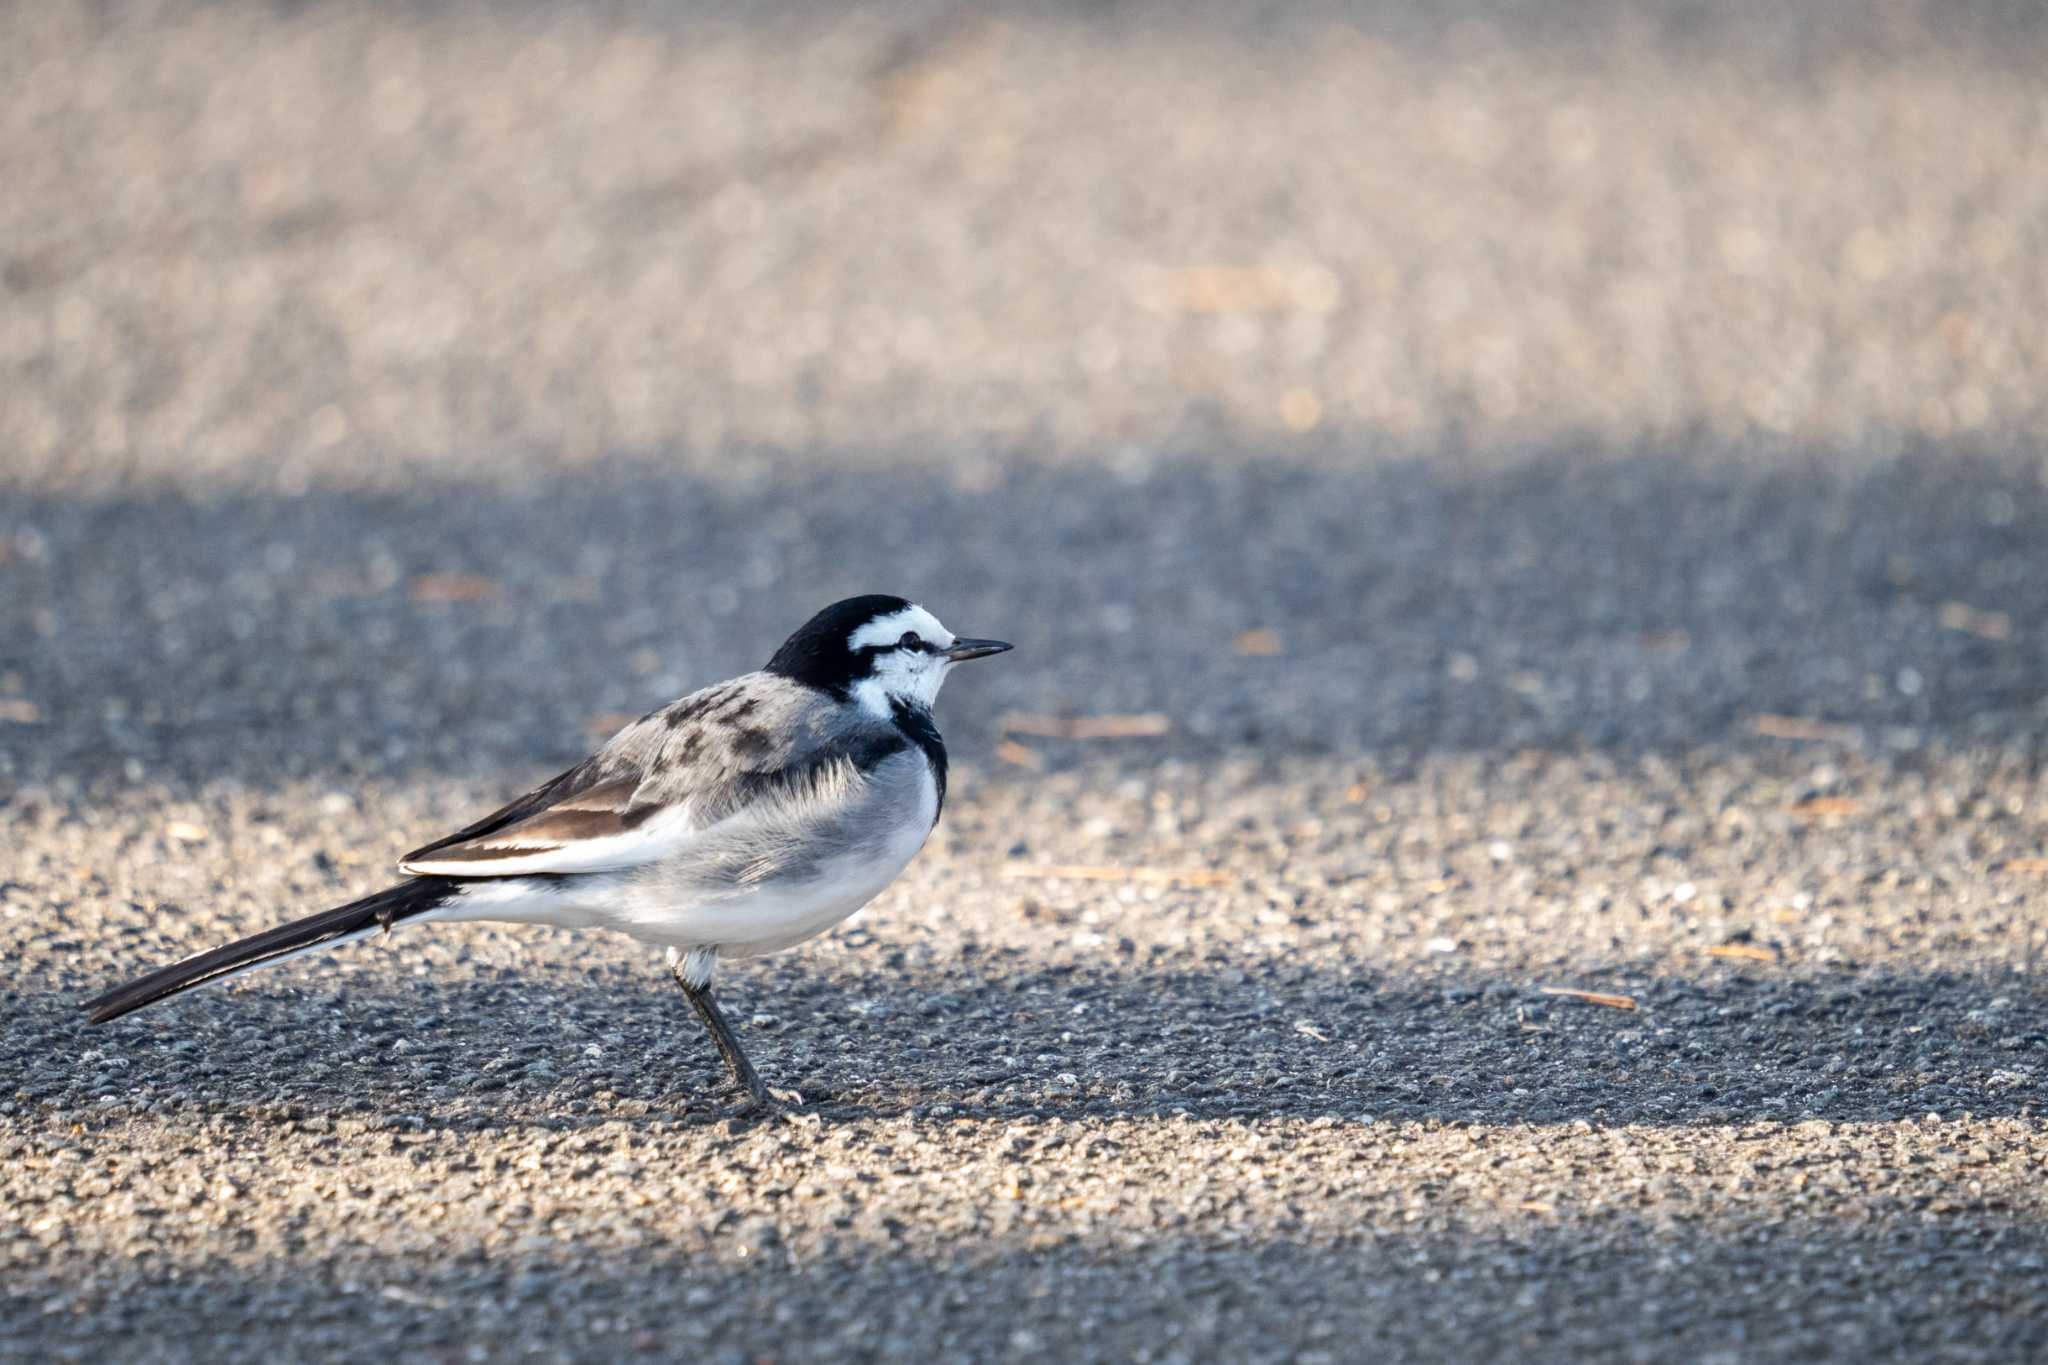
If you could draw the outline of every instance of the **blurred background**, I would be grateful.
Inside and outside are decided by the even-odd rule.
[[[2040,672],[2038,560],[2048,283],[2047,23],[2026,3],[1540,3],[952,6],[904,4],[61,4],[9,6],[0,22],[0,460],[4,458],[7,708],[58,729],[0,729],[0,760],[58,773],[237,764],[232,734],[315,730],[319,764],[389,745],[515,759],[586,712],[630,711],[758,658],[817,604],[856,589],[924,597],[961,628],[1018,636],[1028,661],[986,684],[1014,705],[1173,711],[1188,736],[1334,749],[1699,742],[1766,711],[1905,725],[2025,711]],[[1277,633],[1250,676],[1230,648],[1244,630]]]
[[[2013,1359],[2045,1351],[2041,952],[2048,660],[2048,10],[2031,0],[1360,0],[1350,4],[0,0],[0,956],[12,963],[0,1068],[0,1208],[51,1207],[0,1237],[0,1345],[101,1354],[111,1312],[137,1354],[278,1351],[481,1341],[564,1356],[700,1342],[842,1359],[815,1324],[845,1321],[879,1355],[1344,1359],[1367,1341],[1392,1358]],[[625,943],[479,928],[287,969],[88,1041],[67,1002],[127,971],[372,889],[397,855],[574,761],[626,717],[751,666],[821,604],[869,590],[919,598],[953,628],[1020,647],[955,679],[940,707],[958,776],[931,849],[851,928],[732,978],[763,1071],[840,1106],[815,1139],[721,1138],[699,1111],[716,1074],[648,955]],[[293,1183],[335,1163],[331,1124],[384,1123],[375,1207]],[[559,1201],[515,1173],[587,1166],[557,1140],[641,1151]],[[985,1303],[1017,1306],[1018,1336],[986,1339]]]
[[[641,457],[734,477],[797,451],[973,481],[1012,458],[1110,460],[1228,445],[1290,456],[1562,443],[1616,449],[1774,438],[1883,456],[1920,442],[2029,440],[2041,434],[2042,22],[2025,3],[1516,3],[1232,5],[511,3],[489,5],[177,3],[11,6],[4,44],[8,382],[0,422],[13,470],[38,482],[229,481],[288,491]]]

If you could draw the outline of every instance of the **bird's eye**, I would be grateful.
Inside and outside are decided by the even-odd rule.
[[[915,632],[906,632],[899,640],[898,644],[899,648],[909,650],[921,650],[925,647],[922,638]]]

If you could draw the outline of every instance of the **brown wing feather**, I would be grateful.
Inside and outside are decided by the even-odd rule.
[[[400,861],[402,865],[504,829],[534,816],[600,785],[600,773],[594,761],[587,760],[526,793],[472,824],[408,853]]]
[[[543,787],[480,825],[405,856],[402,866],[430,861],[437,865],[457,862],[486,864],[495,859],[528,856],[557,849],[569,843],[612,836],[634,830],[660,807],[633,803],[641,779],[635,775],[576,790],[549,803],[534,800],[548,789]]]
[[[831,699],[784,679],[757,673],[698,691],[625,726],[594,756],[467,827],[406,854],[400,865],[418,875],[422,864],[441,876],[492,878],[555,870],[543,864],[551,852],[567,855],[559,870],[593,871],[592,865],[576,865],[577,845],[598,845],[588,856],[635,853],[634,839],[606,849],[606,840],[633,833],[663,811],[687,812],[690,825],[714,823],[766,789],[808,774],[831,749],[832,730],[818,714]],[[641,843],[640,855],[655,847]]]

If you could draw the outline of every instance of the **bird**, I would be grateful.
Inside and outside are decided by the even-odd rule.
[[[955,636],[931,612],[901,597],[872,593],[827,605],[787,638],[763,668],[695,691],[624,726],[590,757],[474,823],[406,854],[397,864],[406,879],[358,900],[183,959],[99,995],[82,1006],[95,1025],[185,992],[308,953],[404,928],[476,920],[615,930],[665,950],[668,967],[716,1048],[747,1113],[779,1110],[785,1101],[764,1084],[718,1004],[711,986],[718,961],[772,953],[812,938],[855,913],[894,880],[924,844],[945,806],[949,760],[931,708],[954,665],[1011,650],[1008,642]]]

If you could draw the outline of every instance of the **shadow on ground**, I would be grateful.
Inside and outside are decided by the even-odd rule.
[[[757,663],[816,606],[853,591],[896,590],[924,600],[959,628],[1016,640],[1015,656],[948,694],[948,724],[968,756],[987,752],[995,710],[1166,711],[1176,726],[1162,753],[1365,753],[1396,763],[1427,753],[1555,748],[1641,752],[1751,739],[1754,717],[1781,714],[1847,725],[1875,742],[2001,747],[2036,762],[2048,653],[2032,624],[2048,617],[2048,492],[2031,455],[1923,449],[1883,462],[1776,453],[1767,464],[1659,450],[1599,461],[1576,451],[1487,461],[1454,452],[1342,465],[1307,449],[1251,460],[1164,459],[1018,470],[871,460],[807,476],[742,468],[717,481],[626,458],[512,489],[463,483],[403,492],[11,494],[0,517],[0,674],[13,674],[38,723],[0,726],[0,770],[16,782],[78,779],[110,791],[142,778],[182,786],[441,772],[531,775],[581,756],[595,714],[636,712]],[[1280,655],[1244,657],[1232,642],[1255,628],[1277,633]]]
[[[165,1264],[159,1256],[115,1284],[106,1261],[61,1253],[34,1282],[10,1284],[0,1300],[0,1339],[49,1353],[146,1337],[151,1353],[193,1350],[230,1324],[239,1348],[274,1359],[358,1355],[367,1339],[400,1342],[413,1358],[463,1359],[480,1349],[581,1358],[671,1357],[711,1343],[769,1358],[891,1360],[919,1348],[958,1358],[1362,1359],[1390,1350],[1433,1358],[1817,1360],[1882,1350],[1923,1359],[2020,1360],[2048,1348],[2040,1270],[2048,1244],[2039,1224],[1998,1218],[1940,1218],[1887,1226],[1813,1215],[1773,1223],[1769,1281],[1754,1280],[1754,1231],[1718,1218],[1675,1229],[1625,1207],[1594,1213],[1603,1235],[1589,1242],[1583,1220],[1526,1216],[1437,1227],[1321,1229],[1314,1242],[1284,1228],[1260,1227],[1244,1238],[1183,1236],[1166,1227],[1105,1226],[1049,1239],[991,1234],[935,1246],[919,1234],[846,1235],[823,1254],[782,1247],[768,1225],[735,1211],[727,1226],[703,1230],[717,1250],[693,1254],[658,1244],[622,1248],[569,1244],[422,1257],[369,1251],[306,1260],[259,1257]],[[512,1305],[552,1303],[545,1327],[519,1332]],[[1727,1316],[1729,1284],[1742,1283],[1743,1316]],[[1832,1285],[1844,1265],[1856,1268],[1849,1293]]]
[[[1623,965],[1574,973],[1575,984],[1632,996],[1634,1011],[1544,995],[1530,982],[1465,975],[1244,971],[1220,962],[1212,973],[1050,969],[1004,954],[931,972],[818,971],[815,961],[764,973],[725,992],[764,1074],[799,1089],[828,1121],[907,1115],[983,1119],[1160,1117],[1433,1121],[1484,1124],[1680,1125],[2030,1114],[2040,1103],[2026,1060],[2048,1042],[2048,1002],[2030,980],[2000,974],[1846,972],[1837,977],[1674,977]],[[60,997],[20,996],[8,1008],[24,1055],[52,1058],[41,1074],[19,1078],[26,1099],[111,1121],[139,1112],[237,1114],[259,1124],[302,1115],[393,1117],[440,1128],[579,1127],[627,1119],[719,1118],[730,1098],[711,1049],[673,991],[618,968],[603,968],[571,987],[550,973],[391,983],[388,979],[296,986],[277,975],[219,1000],[201,995],[89,1033]]]

